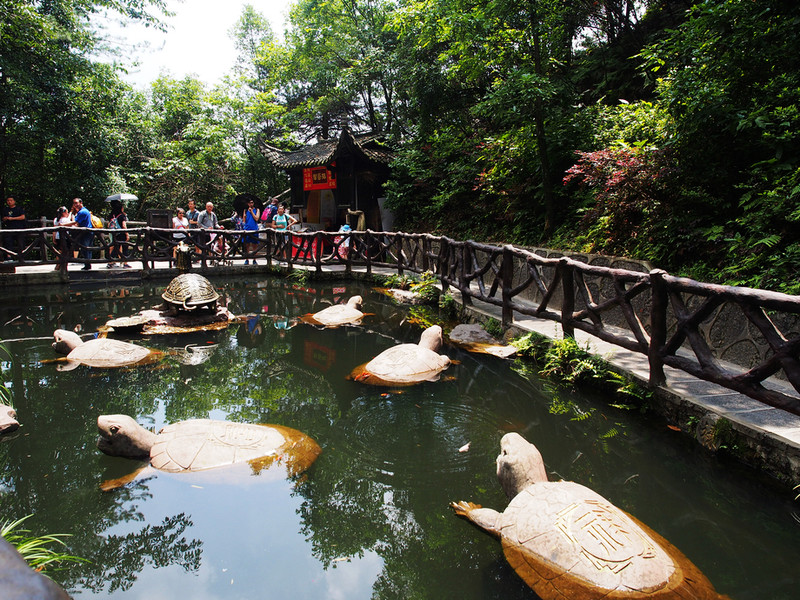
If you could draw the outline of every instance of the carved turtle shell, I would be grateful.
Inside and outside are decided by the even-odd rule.
[[[148,318],[142,315],[134,315],[132,316],[122,317],[109,320],[106,324],[107,327],[111,327],[115,332],[132,332],[141,331],[148,321]]]
[[[450,359],[431,350],[415,344],[401,344],[384,351],[367,363],[353,370],[350,376],[353,380],[374,385],[412,385],[420,382],[437,380],[441,372],[450,365]]]
[[[514,497],[498,519],[497,528],[507,560],[524,581],[544,600],[574,598],[590,600],[633,599],[683,600],[688,599],[721,599],[705,576],[669,542],[610,503],[597,493],[577,483],[563,482],[541,482],[527,487]]]
[[[314,440],[298,430],[278,425],[261,425],[199,419],[174,423],[163,428],[159,433],[150,451],[150,462],[153,467],[168,472],[198,471],[247,462],[259,470],[265,468],[280,460],[291,476],[302,473],[313,463],[321,452],[321,448]]]
[[[332,328],[348,324],[359,324],[365,315],[360,309],[362,305],[362,296],[352,296],[346,304],[340,304],[328,307],[314,314],[301,317],[302,321],[313,324]]]
[[[172,279],[162,294],[162,298],[169,304],[181,310],[190,311],[198,309],[213,309],[219,296],[210,281],[203,276],[193,273],[184,273]]]

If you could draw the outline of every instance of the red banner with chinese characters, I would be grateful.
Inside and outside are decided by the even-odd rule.
[[[333,189],[337,189],[335,172],[324,166],[320,167],[304,168],[303,173],[303,177],[304,191]]]

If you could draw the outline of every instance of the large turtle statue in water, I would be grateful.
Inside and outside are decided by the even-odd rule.
[[[65,358],[55,360],[66,361],[57,368],[62,371],[71,370],[81,365],[97,368],[113,368],[137,366],[152,364],[163,359],[166,355],[162,352],[122,341],[102,337],[84,341],[75,332],[64,330],[55,330],[53,348],[57,353],[66,354]]]
[[[497,459],[497,478],[511,501],[503,513],[464,501],[450,504],[458,515],[500,538],[506,558],[518,574],[542,600],[563,600],[568,597],[586,600],[721,600],[728,597],[719,595],[699,569],[666,540],[592,490],[573,482],[548,482],[542,458],[538,450],[517,433],[508,433],[501,439],[501,452]]]
[[[354,369],[348,377],[353,380],[373,385],[394,385],[407,386],[426,381],[436,381],[439,376],[451,363],[449,357],[438,354],[442,341],[442,328],[435,324],[422,332],[419,344],[402,344],[385,350],[369,362]]]
[[[332,328],[350,324],[358,325],[366,314],[361,311],[363,300],[360,295],[355,295],[350,298],[346,304],[341,304],[330,306],[316,313],[301,316],[300,320],[305,323],[315,325]]]
[[[172,473],[200,471],[246,463],[257,473],[278,463],[284,467],[288,476],[299,475],[311,466],[321,452],[320,446],[311,438],[298,430],[279,425],[259,425],[201,419],[178,422],[165,427],[157,434],[147,430],[128,415],[101,415],[96,422],[100,437],[97,444],[101,451],[109,455],[149,461],[151,468]],[[149,468],[144,467],[122,478],[105,482],[100,486],[104,491],[124,485],[145,474]]]
[[[184,273],[172,279],[163,292],[162,297],[167,306],[182,311],[215,310],[219,296],[209,280],[201,275],[192,273]]]

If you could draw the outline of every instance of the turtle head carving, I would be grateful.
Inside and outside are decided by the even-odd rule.
[[[54,340],[52,347],[58,354],[67,355],[74,349],[83,344],[82,340],[78,334],[72,331],[58,329],[53,333]]]
[[[0,404],[0,435],[10,433],[17,430],[19,428],[19,424],[16,419],[17,415],[15,409],[9,405]]]
[[[537,448],[517,433],[507,433],[501,440],[501,451],[496,460],[497,468],[497,476],[501,486],[509,499],[513,498],[524,489],[533,484],[547,481],[547,476],[542,457]]]
[[[132,418],[126,415],[100,415],[97,421],[98,430],[100,437],[97,443],[98,448],[107,455],[141,459],[149,459],[150,450],[155,441],[156,435],[140,425]]]
[[[347,305],[357,310],[361,310],[363,303],[363,298],[359,295],[355,295],[348,300]]]
[[[438,352],[442,345],[443,338],[442,337],[442,328],[438,325],[434,325],[424,330],[420,338],[419,346],[425,348],[432,350],[434,352]]]

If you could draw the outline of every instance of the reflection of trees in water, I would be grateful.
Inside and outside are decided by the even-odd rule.
[[[134,584],[138,575],[148,565],[159,568],[177,565],[187,572],[198,570],[201,564],[202,542],[196,539],[188,541],[183,533],[192,525],[192,521],[183,513],[168,517],[159,525],[148,525],[139,531],[123,535],[109,535],[91,556],[84,556],[92,561],[88,567],[83,568],[79,582],[96,594],[106,589],[109,593],[119,590],[127,590]]]
[[[58,374],[53,365],[36,365],[36,359],[50,357],[49,344],[20,350],[23,365],[18,374],[24,427],[31,433],[13,453],[2,480],[9,493],[0,498],[3,514],[34,514],[40,531],[72,533],[68,549],[94,561],[95,565],[73,567],[56,578],[68,588],[80,584],[95,590],[129,589],[143,568],[172,564],[193,571],[200,567],[200,541],[185,538],[191,522],[182,514],[134,533],[105,539],[97,535],[119,524],[143,520],[138,507],[149,498],[147,486],[131,485],[106,495],[98,493],[102,467],[129,468],[118,460],[98,455],[94,421],[100,413],[122,413],[172,422],[205,417],[213,410],[223,410],[233,422],[278,422],[308,433],[325,447],[321,458],[294,492],[302,496],[302,531],[325,568],[334,568],[340,558],[375,552],[384,560],[384,572],[376,583],[377,597],[448,597],[448,590],[437,590],[437,572],[475,568],[474,556],[492,545],[470,529],[457,545],[452,543],[452,529],[464,526],[451,515],[446,502],[459,497],[475,499],[474,487],[495,489],[492,465],[451,470],[446,459],[459,445],[454,440],[477,441],[495,431],[484,422],[453,422],[429,406],[459,405],[465,397],[492,403],[484,391],[473,392],[472,365],[465,365],[466,376],[454,382],[424,385],[390,403],[381,397],[382,390],[368,390],[343,378],[352,368],[397,341],[419,341],[419,328],[407,322],[399,325],[403,309],[376,301],[369,311],[377,313],[367,327],[320,331],[305,325],[281,332],[260,314],[264,340],[251,347],[240,343],[236,327],[213,334],[153,337],[141,343],[159,348],[213,342],[219,345],[207,363],[185,366],[168,357],[160,370],[97,370],[82,368]],[[226,286],[231,311],[259,313],[268,301],[270,313],[294,316],[326,307],[331,290],[321,288],[314,293],[284,286],[257,288]],[[333,351],[330,362],[308,363],[305,340]],[[64,522],[80,524],[72,531],[64,531]],[[367,412],[371,419],[357,422]]]

